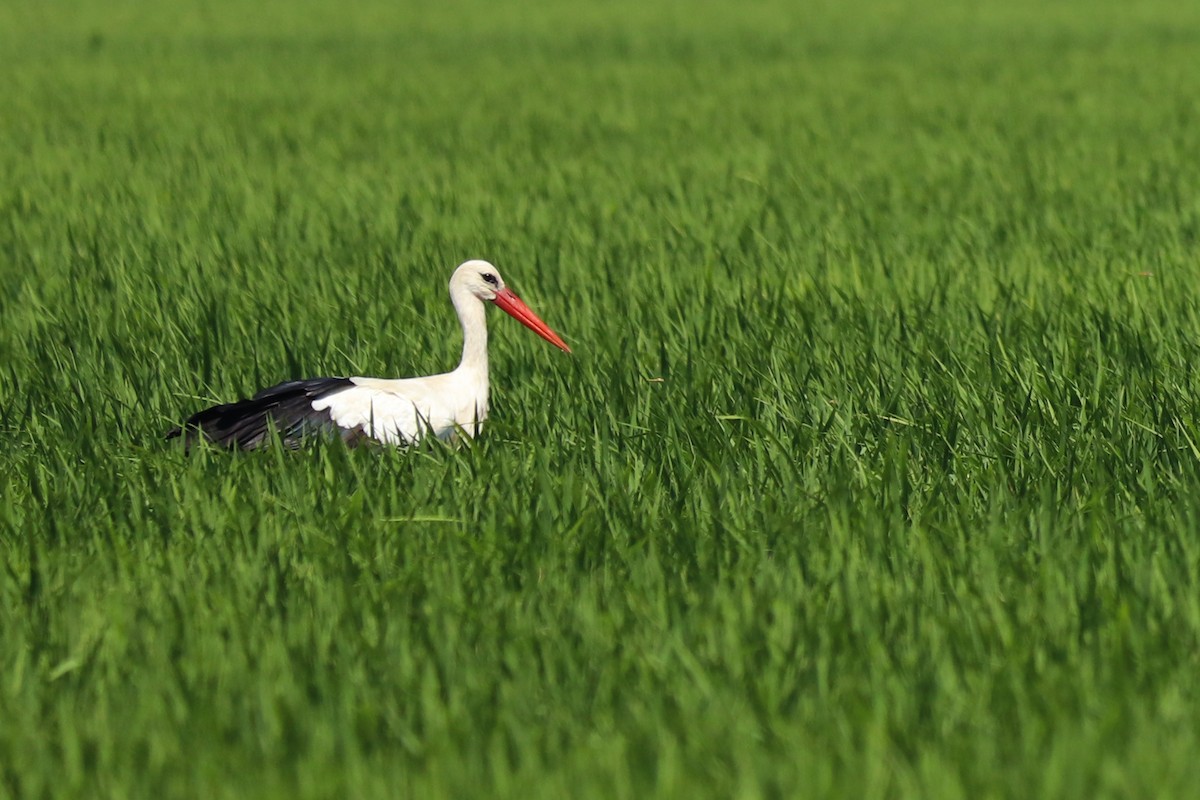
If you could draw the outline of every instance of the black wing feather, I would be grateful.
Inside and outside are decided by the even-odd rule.
[[[250,398],[231,403],[217,405],[194,414],[183,425],[167,432],[167,440],[183,436],[188,447],[200,436],[215,444],[233,448],[252,449],[262,446],[273,426],[285,446],[297,447],[304,437],[321,430],[337,432],[346,442],[355,442],[365,434],[360,428],[346,429],[336,425],[328,412],[313,410],[312,402],[352,387],[354,382],[346,378],[317,378],[287,381],[260,391]]]

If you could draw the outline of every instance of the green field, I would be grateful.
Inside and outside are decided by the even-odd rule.
[[[575,2],[398,4],[394,2],[9,0],[0,18],[0,797],[1194,798],[1200,775],[1200,4],[1162,1]],[[492,311],[492,419],[474,447],[397,452],[320,442],[298,451],[184,453],[160,437],[189,413],[293,376],[426,374],[453,367],[461,344],[445,285],[455,264],[486,257],[576,352],[568,357]]]

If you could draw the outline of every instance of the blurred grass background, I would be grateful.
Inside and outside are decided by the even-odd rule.
[[[15,796],[1004,797],[1187,797],[1196,783],[1200,548],[1197,279],[1200,8],[1176,3],[833,2],[444,4],[75,1],[0,6],[0,794]],[[487,257],[577,352],[565,359],[506,319],[493,319],[493,419],[473,449],[393,453],[320,446],[297,453],[184,455],[159,437],[192,410],[292,376],[427,374],[453,365],[460,345],[444,285],[456,263]]]

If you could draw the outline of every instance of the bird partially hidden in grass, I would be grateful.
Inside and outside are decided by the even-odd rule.
[[[487,414],[489,382],[485,303],[491,302],[563,351],[570,352],[568,345],[507,287],[495,266],[483,260],[470,260],[457,267],[449,283],[450,296],[461,323],[464,338],[461,363],[454,371],[420,378],[396,379],[361,377],[292,380],[264,389],[248,399],[210,407],[191,416],[183,425],[168,432],[167,439],[182,437],[189,447],[200,439],[231,448],[254,449],[267,443],[273,430],[285,446],[295,446],[312,434],[333,433],[351,445],[368,441],[404,447],[432,435],[444,440],[477,435]]]

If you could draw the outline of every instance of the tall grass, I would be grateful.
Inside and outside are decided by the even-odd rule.
[[[526,9],[462,0],[432,10],[391,4],[59,2],[0,6],[0,795],[18,796],[985,797],[1188,797],[1200,781],[1200,447],[1197,282],[1200,11],[1175,3],[755,3],[550,3]],[[391,452],[318,444],[298,452],[184,453],[160,435],[194,409],[292,376],[426,374],[453,365],[460,345],[444,287],[454,264],[487,257],[576,351],[568,359],[505,318],[493,316],[493,416],[471,448]]]

